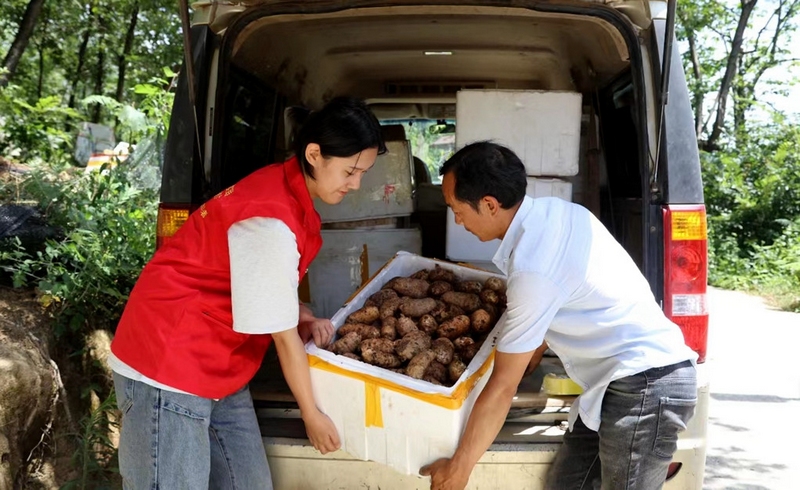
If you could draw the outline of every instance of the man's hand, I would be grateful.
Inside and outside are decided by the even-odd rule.
[[[431,490],[463,490],[468,483],[471,472],[458,467],[452,459],[442,458],[429,465],[423,467],[420,471],[421,476],[431,476]]]
[[[314,318],[313,320],[303,321],[298,325],[298,333],[304,344],[313,338],[316,345],[321,348],[329,345],[333,338],[334,334],[334,329],[330,320]]]
[[[341,445],[337,430],[329,417],[318,410],[315,410],[308,414],[303,414],[303,419],[308,437],[313,446],[319,451],[324,454],[338,450]]]

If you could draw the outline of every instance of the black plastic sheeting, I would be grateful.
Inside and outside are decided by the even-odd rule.
[[[42,243],[48,239],[56,237],[58,233],[56,229],[48,224],[36,207],[23,205],[9,204],[4,204],[0,206],[0,240],[17,237],[21,240],[24,246],[36,245]]]

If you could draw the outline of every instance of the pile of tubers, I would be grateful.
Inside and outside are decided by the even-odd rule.
[[[337,333],[337,340],[328,348],[334,353],[438,385],[451,386],[458,380],[480,348],[506,307],[505,284],[500,278],[492,277],[483,282],[458,279],[453,271],[436,265],[434,269],[423,269],[407,277],[396,277],[387,282],[380,291],[370,296],[362,308],[352,313]]]

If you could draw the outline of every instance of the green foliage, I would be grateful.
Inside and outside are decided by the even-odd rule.
[[[43,250],[25,252],[17,242],[7,243],[0,253],[0,262],[5,271],[12,275],[15,286],[36,286],[57,314],[57,335],[83,333],[91,329],[113,327],[121,312],[130,290],[144,265],[154,250],[154,230],[158,199],[155,190],[141,189],[129,178],[125,164],[101,172],[77,173],[64,167],[44,165],[35,168],[22,184],[22,196],[37,201],[46,214],[49,222],[63,230],[63,237],[57,240],[47,240]]]
[[[747,145],[737,150],[722,150],[712,153],[701,153],[709,221],[710,282],[721,287],[754,290],[775,296],[778,303],[789,309],[800,310],[800,126],[788,123],[778,116],[773,124],[761,127],[753,127]]]
[[[118,474],[117,451],[109,436],[111,432],[119,428],[116,409],[116,398],[113,391],[109,396],[86,416],[80,421],[80,433],[71,435],[78,447],[71,459],[71,465],[75,468],[80,468],[80,476],[62,486],[62,490],[98,490],[115,488],[116,482],[114,477]]]
[[[135,105],[140,98],[133,89],[135,85],[163,75],[163,66],[177,71],[182,59],[182,44],[179,13],[176,2],[167,0],[91,0],[87,2],[45,2],[30,42],[11,81],[23,89],[22,98],[30,102],[49,95],[58,95],[65,104],[71,95],[80,100],[91,94],[116,96],[119,57],[124,53],[125,40],[134,9],[138,8],[132,46],[126,57],[125,83],[120,101]],[[0,56],[4,56],[16,32],[27,2],[15,0],[0,4]],[[98,72],[102,73],[99,94],[96,89]],[[86,44],[81,57],[81,46],[85,37]],[[110,118],[102,122],[113,123]]]
[[[419,120],[405,123],[407,137],[412,147],[413,154],[421,158],[426,165],[433,183],[440,182],[439,170],[441,166],[454,152],[455,141],[452,133],[446,131],[455,131],[452,127],[429,120]]]
[[[20,87],[11,86],[0,92],[0,144],[0,154],[16,154],[21,160],[28,161],[34,159],[50,161],[63,159],[71,150],[74,138],[70,130],[79,116],[78,111],[64,106],[58,96],[45,97],[31,104],[20,97]]]

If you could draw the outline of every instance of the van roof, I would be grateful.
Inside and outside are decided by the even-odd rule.
[[[227,52],[232,65],[264,81],[289,98],[314,107],[338,93],[349,93],[379,104],[384,97],[396,105],[406,93],[417,102],[425,101],[434,104],[426,114],[437,119],[448,117],[435,104],[453,104],[456,91],[464,88],[549,90],[586,92],[603,85],[616,77],[630,65],[630,55],[625,36],[607,20],[612,16],[618,24],[625,19],[609,6],[585,3],[577,10],[573,1],[564,8],[541,8],[531,9],[507,6],[466,5],[466,2],[432,5],[404,4],[369,8],[317,9],[294,2],[248,0],[253,4],[272,5],[277,15],[269,15],[270,9],[251,9],[243,21],[232,25],[232,15],[227,17],[231,42]],[[382,2],[361,0],[353,3],[360,5],[378,5]],[[318,2],[327,5],[338,5],[344,2]]]
[[[436,6],[473,7],[477,6],[498,7],[531,7],[543,4],[569,4],[582,3],[598,5],[608,5],[619,11],[629,18],[633,24],[641,28],[648,28],[653,17],[658,16],[660,11],[666,9],[666,0],[647,1],[643,0],[581,0],[564,2],[551,0],[523,1],[509,2],[505,0],[440,0],[430,1],[410,0],[389,2],[385,0],[316,0],[312,2],[298,2],[294,0],[202,0],[192,3],[194,14],[192,25],[211,25],[215,31],[225,30],[237,14],[249,9],[272,7],[282,13],[293,13],[298,14],[370,7],[413,7]]]

